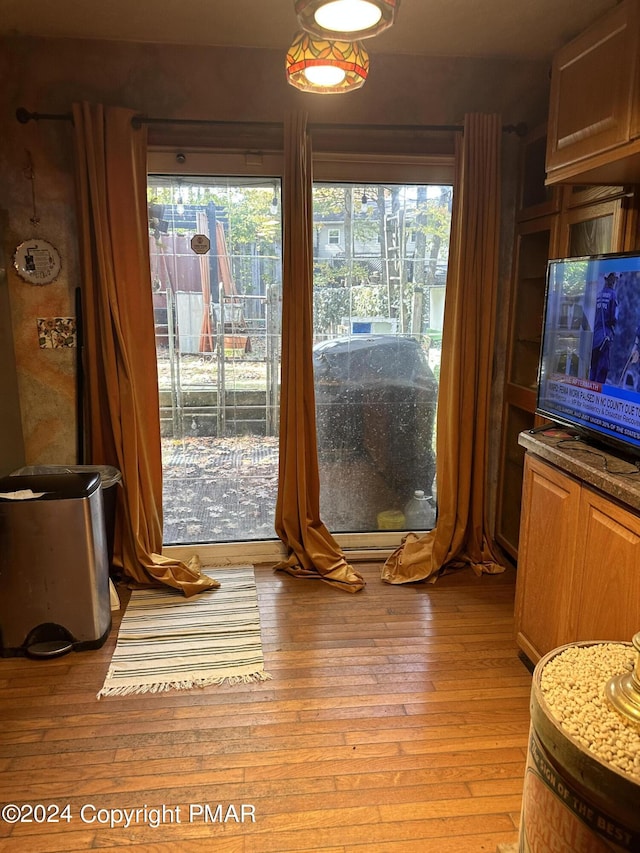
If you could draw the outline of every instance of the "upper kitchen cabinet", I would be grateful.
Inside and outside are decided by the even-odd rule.
[[[558,51],[554,58],[552,68],[546,166],[547,170],[547,184],[569,183],[622,185],[640,182],[640,0],[624,0],[590,28]]]

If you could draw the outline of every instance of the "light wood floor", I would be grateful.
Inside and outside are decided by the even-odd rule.
[[[367,578],[367,589],[353,596],[316,581],[294,579],[261,566],[256,569],[266,667],[274,679],[258,684],[96,700],[115,642],[117,619],[109,640],[101,650],[75,653],[53,660],[0,659],[1,779],[0,803],[70,805],[68,822],[0,824],[0,850],[23,853],[135,847],[137,851],[219,851],[223,853],[277,853],[312,850],[324,853],[491,853],[516,841],[529,721],[530,674],[518,657],[513,638],[514,571],[478,578],[468,569],[439,579],[435,584],[388,586],[379,582],[379,565],[358,566]],[[164,821],[153,829],[154,812],[141,813],[133,826],[109,828],[90,820],[109,818],[109,810],[164,806]],[[214,821],[216,805],[245,807],[245,823]],[[197,808],[209,805],[209,821]],[[189,820],[189,803],[197,809]]]

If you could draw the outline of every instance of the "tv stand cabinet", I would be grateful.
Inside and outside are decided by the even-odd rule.
[[[581,641],[629,641],[640,628],[640,475],[627,477],[612,472],[633,472],[633,465],[607,452],[578,441],[559,429],[541,433],[520,433],[519,443],[526,449],[515,607],[516,642],[533,664],[551,650],[565,644]]]

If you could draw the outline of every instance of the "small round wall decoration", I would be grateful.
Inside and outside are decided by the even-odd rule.
[[[17,247],[14,254],[14,267],[18,275],[25,281],[35,285],[46,285],[56,280],[61,270],[61,261],[59,251],[49,242],[39,238],[31,238],[20,243]]]

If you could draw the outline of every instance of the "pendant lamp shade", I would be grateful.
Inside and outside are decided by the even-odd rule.
[[[393,24],[401,0],[296,0],[295,9],[300,26],[307,32],[317,38],[349,40],[358,40],[375,36]]]
[[[369,55],[360,43],[350,41],[317,39],[310,37],[308,33],[302,32],[297,35],[287,53],[286,60],[286,75],[289,83],[302,91],[324,94],[334,94],[347,92],[360,88],[364,83],[368,75],[369,65]]]

